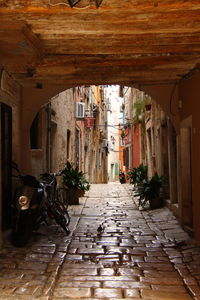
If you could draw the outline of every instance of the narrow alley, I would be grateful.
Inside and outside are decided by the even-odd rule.
[[[92,185],[87,197],[81,198],[80,205],[69,206],[71,218],[70,228],[72,233],[68,236],[56,225],[45,226],[39,230],[25,248],[14,248],[8,240],[0,255],[0,300],[38,299],[42,300],[75,299],[127,299],[178,300],[200,299],[200,290],[199,286],[200,274],[200,248],[195,246],[186,233],[181,229],[172,213],[166,208],[142,211],[138,210],[137,204],[131,195],[130,184],[114,184]],[[101,224],[102,230],[98,229]]]

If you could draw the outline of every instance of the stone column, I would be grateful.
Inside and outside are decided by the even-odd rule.
[[[191,129],[189,128],[181,128],[181,172],[182,190],[181,213],[181,222],[185,225],[190,226],[188,227],[193,227],[193,223],[192,204],[192,185],[191,158]]]

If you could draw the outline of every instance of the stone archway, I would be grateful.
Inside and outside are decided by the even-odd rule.
[[[24,171],[29,171],[30,167],[29,163],[30,145],[29,131],[33,120],[37,112],[38,112],[42,105],[46,104],[52,97],[67,89],[66,87],[62,86],[53,86],[44,86],[41,88],[31,87],[27,87],[23,88],[23,93],[21,113],[21,129],[23,132],[23,136],[21,144],[24,150],[21,155],[23,159],[21,161],[22,167]],[[170,110],[169,99],[174,85],[166,85],[162,86],[143,86],[139,88],[142,89],[152,97],[163,109],[170,118],[177,132],[179,131],[179,115],[172,115]],[[172,108],[177,110],[178,96],[177,92],[173,97],[174,104]],[[103,83],[107,85],[107,82]]]
[[[179,127],[178,116],[174,116],[171,110],[170,97],[171,91],[175,82],[198,69],[197,65],[200,55],[200,49],[199,36],[197,31],[200,20],[199,5],[193,2],[167,1],[163,3],[152,3],[148,0],[142,3],[131,0],[124,1],[110,0],[104,0],[98,9],[94,4],[83,8],[71,8],[67,2],[63,3],[56,0],[38,2],[34,0],[28,2],[21,0],[11,1],[1,1],[0,12],[1,19],[0,32],[1,41],[0,66],[4,67],[23,88],[21,109],[22,113],[21,118],[22,122],[21,131],[27,132],[33,118],[41,105],[58,92],[67,88],[80,85],[103,84],[115,84],[140,87],[153,97],[156,101],[160,101],[163,108],[171,117],[177,132]],[[25,146],[28,142],[24,133],[21,144],[26,154]],[[23,157],[22,162],[27,160]]]
[[[22,97],[20,105],[20,128],[22,133],[20,142],[21,160],[23,171],[29,170],[29,128],[34,117],[40,106],[57,93],[70,87],[84,85],[116,84],[130,86],[135,86],[143,90],[162,105],[164,110],[170,117],[178,135],[181,121],[191,115],[193,116],[192,134],[193,136],[192,183],[194,206],[194,226],[200,241],[200,234],[198,217],[199,207],[198,175],[200,166],[199,155],[200,144],[199,139],[200,125],[198,113],[199,109],[199,75],[200,41],[199,37],[200,7],[196,1],[168,1],[152,3],[148,0],[142,2],[131,0],[124,1],[112,0],[103,0],[101,7],[97,9],[94,5],[84,9],[71,8],[67,3],[61,3],[57,0],[37,1],[11,0],[0,2],[0,15],[1,19],[0,30],[1,45],[0,54],[0,69],[5,68],[9,73],[22,87]],[[174,85],[178,81],[177,89],[173,93]]]

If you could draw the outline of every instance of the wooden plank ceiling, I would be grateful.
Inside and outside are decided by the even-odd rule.
[[[39,82],[43,84],[63,85],[114,84],[154,84],[175,82],[195,68],[200,66],[200,1],[174,0],[103,0],[101,7],[97,9],[92,0],[81,0],[76,8],[72,8],[68,5],[67,0],[0,0],[0,66],[4,67],[23,85],[34,85]]]

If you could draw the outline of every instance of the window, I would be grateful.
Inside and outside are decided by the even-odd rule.
[[[77,102],[76,105],[76,118],[84,118],[85,116],[85,103],[81,102]]]

